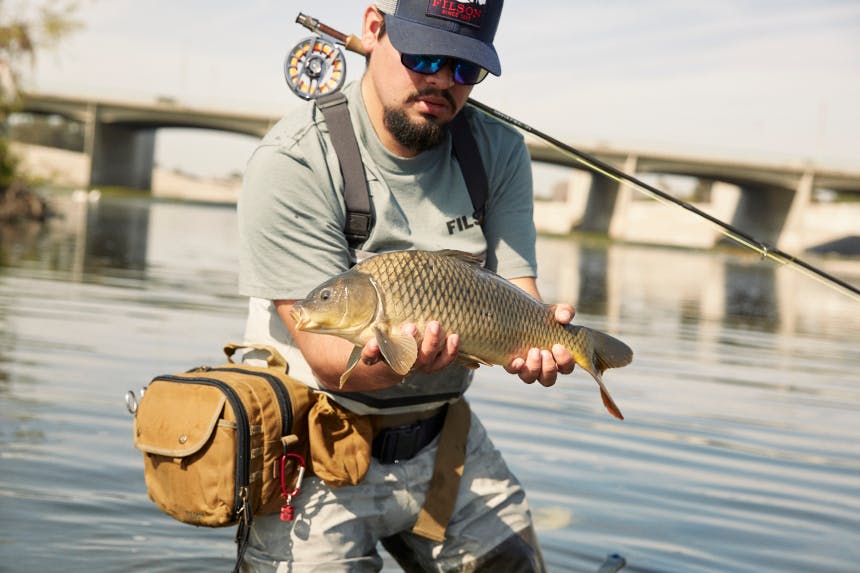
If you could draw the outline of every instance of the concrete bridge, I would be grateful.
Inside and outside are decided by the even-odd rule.
[[[627,173],[641,177],[654,174],[687,176],[698,179],[700,198],[688,201],[703,211],[740,229],[769,244],[790,250],[807,248],[829,241],[860,234],[860,169],[851,171],[823,168],[807,163],[772,164],[734,159],[719,159],[696,156],[613,149],[579,149],[584,152]],[[619,183],[603,175],[585,176],[580,172],[571,176],[566,199],[536,203],[536,220],[543,221],[545,230],[562,233],[575,229],[609,234],[613,238],[636,242],[675,243],[690,246],[690,234],[700,237],[700,246],[710,246],[723,239],[718,229],[710,227],[709,232],[694,232],[692,228],[706,225],[703,219],[683,214],[683,209],[668,213],[666,207],[651,201],[643,205],[636,202],[643,197],[632,185]],[[541,142],[532,142],[529,147],[533,160],[583,169],[581,161]],[[854,201],[817,202],[813,192],[823,190],[856,197]],[[652,225],[635,224],[649,219]]]
[[[22,111],[26,113],[60,116],[84,125],[84,153],[89,159],[88,186],[119,186],[150,190],[152,182],[156,131],[161,128],[200,128],[262,137],[278,118],[267,115],[185,107],[166,97],[150,103],[114,101],[50,94],[27,93],[24,99]]]
[[[785,249],[807,248],[819,243],[860,233],[860,201],[819,204],[813,197],[817,189],[860,195],[860,171],[825,169],[809,164],[772,164],[627,150],[579,147],[582,151],[637,177],[650,174],[680,175],[698,178],[704,200],[694,204],[702,210],[745,231],[759,239]],[[88,186],[118,186],[151,189],[156,131],[161,128],[177,127],[219,130],[261,137],[278,118],[267,115],[186,107],[166,98],[149,103],[115,101],[34,93],[26,94],[23,112],[59,116],[84,124],[84,153],[88,160]],[[540,141],[527,140],[533,161],[573,167],[566,196],[535,203],[535,219],[540,231],[567,233],[574,229],[605,233],[616,239],[662,243],[680,242],[690,246],[691,231],[703,247],[719,242],[720,234],[710,226],[706,232],[694,227],[702,225],[700,218],[687,214],[673,219],[664,205],[636,200],[641,196],[632,188],[600,175],[591,175],[579,162]]]

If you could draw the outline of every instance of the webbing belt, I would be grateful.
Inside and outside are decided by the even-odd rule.
[[[367,239],[373,227],[374,220],[366,176],[358,145],[349,114],[346,95],[339,91],[319,97],[315,101],[327,123],[344,182],[344,198],[347,212],[344,233],[351,247],[355,248]],[[475,219],[482,225],[488,194],[488,180],[476,141],[467,120],[459,113],[451,123],[451,129],[453,152],[459,163],[473,206]]]

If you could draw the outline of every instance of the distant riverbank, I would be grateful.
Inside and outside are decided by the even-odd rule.
[[[20,158],[25,172],[30,176],[65,187],[86,189],[88,179],[88,163],[84,154],[56,148],[13,142],[11,147],[14,153]],[[236,203],[241,185],[241,178],[235,177],[221,179],[197,177],[177,171],[156,166],[153,172],[151,193],[154,197],[184,200],[223,203]]]
[[[705,249],[712,248],[725,240],[717,229],[683,209],[677,209],[634,194],[617,226],[623,230],[623,236],[610,235],[621,242]],[[860,257],[860,239],[856,223],[860,214],[860,202],[811,202],[804,210],[802,221],[790,234],[783,233],[789,240],[785,250],[798,254],[809,252],[847,257]],[[591,179],[587,173],[573,170],[567,180],[554,183],[563,191],[562,196],[535,201],[535,223],[539,232],[552,235],[568,235],[584,220]],[[229,204],[237,201],[241,185],[241,175],[225,178],[202,178],[156,166],[153,171],[151,195],[156,198]],[[19,156],[26,171],[32,176],[72,189],[87,189],[89,167],[84,154],[55,148],[13,142],[12,148]],[[724,221],[732,221],[741,193],[734,185],[718,182],[713,185],[713,200],[698,207]]]

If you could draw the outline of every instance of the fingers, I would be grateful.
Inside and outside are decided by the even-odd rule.
[[[505,368],[509,373],[517,375],[526,383],[531,384],[540,378],[544,372],[543,357],[539,348],[531,348],[528,352],[525,358],[518,357],[513,360]]]
[[[362,350],[361,361],[368,366],[372,366],[382,359],[381,352],[378,344],[375,338],[371,338],[365,345]]]
[[[574,370],[575,364],[574,358],[566,347],[560,344],[555,344],[552,349],[551,355],[557,367],[558,372],[562,374],[569,374]]]
[[[443,369],[452,363],[457,357],[459,350],[459,335],[455,334],[450,334],[445,339],[443,347],[437,355],[436,359],[427,371],[430,372],[434,372]]]
[[[456,358],[459,351],[459,336],[455,334],[444,335],[440,325],[437,321],[429,321],[426,326],[418,351],[418,355],[412,369],[415,372],[430,373],[438,371],[450,365]],[[408,332],[417,337],[417,329],[412,325],[408,325],[411,329],[407,330],[404,326],[404,332]]]
[[[536,381],[547,387],[556,384],[558,373],[567,374],[573,371],[575,363],[569,352],[564,346],[558,344],[553,347],[552,351],[535,348],[530,349],[525,358],[515,358],[505,368],[508,372],[519,376],[523,382],[531,384]]]
[[[562,324],[569,324],[575,315],[575,310],[572,305],[564,303],[561,303],[552,305],[556,321]]]

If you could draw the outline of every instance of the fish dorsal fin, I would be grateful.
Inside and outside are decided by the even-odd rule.
[[[439,256],[455,258],[463,262],[480,267],[482,267],[484,262],[482,257],[464,251],[449,249],[435,251],[435,254]]]
[[[416,340],[413,336],[405,334],[391,334],[378,326],[374,326],[374,333],[382,355],[390,367],[401,376],[407,375],[414,364],[417,358],[418,349]]]

